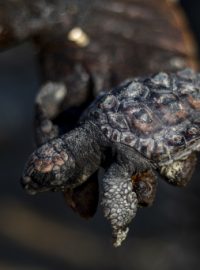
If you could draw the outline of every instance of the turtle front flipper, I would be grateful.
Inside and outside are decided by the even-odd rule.
[[[136,214],[138,202],[136,194],[133,190],[131,179],[131,175],[124,166],[117,163],[113,163],[108,170],[105,175],[103,179],[103,196],[102,203],[104,214],[104,216],[108,219],[111,224],[113,235],[113,243],[115,247],[120,246],[122,242],[126,237],[129,230],[128,226]]]
[[[192,176],[197,162],[197,158],[195,153],[191,153],[186,159],[182,160],[178,160],[168,165],[164,165],[160,168],[160,172],[163,177],[164,175],[164,179],[169,183],[176,186],[182,187],[186,186],[191,179]]]
[[[67,189],[63,192],[66,203],[76,212],[82,217],[87,218],[93,217],[96,212],[98,204],[99,198],[99,188],[98,181],[97,172],[92,175],[92,176],[88,178],[88,180],[81,185],[73,189]]]

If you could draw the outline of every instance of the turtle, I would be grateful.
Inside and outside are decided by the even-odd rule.
[[[85,195],[89,205],[95,205],[96,196],[87,195],[87,190],[96,190],[95,185],[97,173],[101,167],[105,170],[100,178],[102,182],[102,194],[101,203],[104,215],[111,224],[114,247],[120,246],[129,231],[129,225],[136,214],[138,206],[149,205],[154,201],[156,190],[157,178],[161,177],[171,184],[178,186],[185,186],[189,181],[195,168],[197,160],[195,152],[200,151],[200,74],[188,68],[172,73],[161,72],[146,76],[136,77],[126,80],[118,86],[101,93],[84,112],[75,128],[61,135],[56,135],[56,128],[61,128],[48,118],[44,111],[38,115],[42,118],[37,128],[39,134],[46,134],[48,138],[31,155],[26,163],[21,182],[25,190],[31,194],[47,191],[60,191],[66,194],[67,199],[71,206],[81,212],[83,210],[79,206],[79,198],[75,198],[80,190],[86,190]],[[44,88],[37,100],[39,109],[41,104],[48,103],[47,97],[55,98],[55,105],[60,103],[65,94],[65,90],[58,86]],[[87,189],[87,184],[95,189]],[[92,211],[96,208],[92,206]]]
[[[26,1],[7,1],[1,4],[0,14],[0,48],[6,49],[28,39],[32,42],[37,52],[39,63],[42,84],[41,89],[36,99],[35,131],[37,147],[62,135],[76,127],[79,117],[95,96],[103,89],[109,89],[116,86],[129,76],[140,76],[163,70],[169,72],[189,66],[194,68],[198,67],[194,40],[189,30],[183,12],[174,1],[142,0],[131,0],[127,1],[119,0],[112,0],[109,6],[103,1],[78,1],[74,0],[44,1],[37,0],[29,5]],[[67,204],[82,216],[86,218],[93,216],[97,208],[99,192],[97,177],[97,171],[79,186],[71,186],[63,191]],[[145,206],[150,205],[154,199],[156,187],[152,171],[148,170],[144,173],[139,172],[132,176],[132,184],[137,193],[138,205]],[[191,160],[195,157],[191,156],[185,164],[189,171]],[[104,160],[104,167],[110,167]],[[65,112],[61,113],[64,108]]]

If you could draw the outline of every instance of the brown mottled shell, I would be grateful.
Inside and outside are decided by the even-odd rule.
[[[144,156],[153,161],[160,164],[166,164],[178,159],[186,157],[193,151],[197,150],[200,145],[200,75],[189,69],[185,69],[175,74],[159,73],[147,78],[138,78],[127,81],[120,86],[101,96],[91,106],[86,114],[86,118],[94,121],[110,141],[124,144],[134,148]]]

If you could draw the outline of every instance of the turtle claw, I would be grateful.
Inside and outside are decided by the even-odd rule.
[[[121,246],[122,242],[125,240],[129,231],[129,228],[127,227],[124,229],[119,229],[113,232],[113,246],[116,247],[117,247]]]

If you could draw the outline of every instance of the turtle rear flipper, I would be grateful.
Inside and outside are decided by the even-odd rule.
[[[73,189],[67,189],[63,192],[66,203],[76,212],[82,217],[87,219],[93,217],[96,212],[98,204],[99,196],[99,189],[98,182],[97,173],[94,173],[88,180],[81,185]]]

